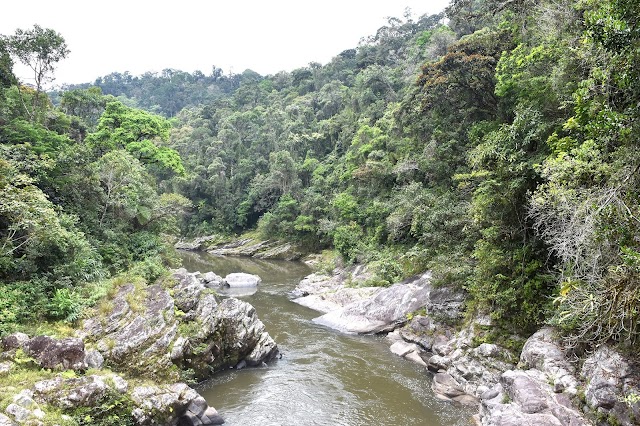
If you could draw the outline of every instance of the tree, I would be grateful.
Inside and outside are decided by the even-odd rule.
[[[33,28],[29,30],[17,29],[14,35],[5,39],[8,47],[8,51],[22,63],[32,70],[37,94],[34,98],[32,115],[40,105],[41,100],[40,96],[44,84],[53,81],[53,73],[55,69],[55,64],[61,60],[66,58],[70,52],[64,39],[60,34],[51,29],[45,29],[36,24]]]
[[[123,148],[134,156],[148,167],[155,169],[160,173],[173,173],[181,175],[185,172],[180,156],[175,150],[159,144],[169,138],[170,123],[163,117],[134,108],[129,107],[116,100],[107,102],[105,110],[100,119],[95,132],[88,135],[86,141],[99,152],[103,153]]]

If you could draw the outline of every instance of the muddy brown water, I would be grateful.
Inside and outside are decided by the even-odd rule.
[[[389,346],[381,336],[366,336],[344,335],[311,322],[319,313],[291,302],[288,294],[304,276],[312,272],[305,264],[296,262],[258,260],[250,258],[219,257],[202,253],[181,252],[184,267],[191,272],[214,272],[222,276],[232,272],[245,272],[259,275],[263,281],[255,295],[239,297],[252,304],[282,353],[282,357],[263,367],[225,370],[197,387],[208,403],[216,408],[230,426],[271,426],[326,425],[361,426],[379,425],[390,426],[460,426],[473,424],[471,417],[473,411],[436,399],[431,390],[431,378],[422,367],[394,355],[389,350]]]

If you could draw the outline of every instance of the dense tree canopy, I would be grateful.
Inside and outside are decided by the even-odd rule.
[[[456,286],[468,293],[468,312],[490,314],[502,334],[526,333],[546,322],[556,323],[577,343],[595,344],[609,340],[637,344],[640,300],[640,241],[638,126],[640,101],[638,4],[630,0],[541,1],[454,0],[444,15],[394,18],[355,48],[341,52],[325,65],[315,64],[265,77],[250,70],[231,76],[214,67],[210,75],[169,70],[137,76],[116,73],[96,79],[95,84],[73,87],[53,97],[59,107],[40,101],[39,93],[19,84],[11,72],[13,61],[31,58],[40,50],[25,45],[26,55],[19,54],[21,33],[0,38],[0,140],[2,144],[0,225],[2,290],[14,298],[26,292],[24,282],[44,282],[45,295],[163,254],[160,234],[180,226],[183,234],[237,233],[254,228],[267,238],[284,238],[309,250],[336,249],[347,262],[366,262],[374,273],[371,283],[382,285],[431,268],[438,284]],[[49,67],[66,55],[66,46],[55,33],[38,27],[32,32],[50,35]],[[19,312],[0,304],[0,324],[21,320]],[[47,113],[31,120],[29,105],[37,105]]]

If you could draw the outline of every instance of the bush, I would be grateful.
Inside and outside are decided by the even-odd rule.
[[[337,227],[334,232],[333,239],[333,243],[336,250],[342,255],[346,262],[351,263],[355,262],[359,253],[362,242],[364,238],[364,234],[361,227],[355,223],[350,224]]]

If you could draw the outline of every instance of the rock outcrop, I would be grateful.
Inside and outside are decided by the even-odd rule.
[[[177,249],[193,251],[207,251],[213,254],[227,256],[248,256],[263,259],[296,260],[300,259],[303,255],[303,251],[298,247],[291,243],[274,240],[262,240],[251,238],[241,238],[221,241],[219,236],[204,236],[188,241],[180,241],[174,245]]]
[[[317,323],[347,333],[356,333],[361,334],[389,332],[405,322],[407,314],[411,313],[427,305],[429,296],[429,288],[410,282],[393,285],[378,292],[372,297],[352,302],[339,309],[331,311],[313,320]]]
[[[137,424],[144,426],[165,424],[170,426],[183,425],[204,426],[224,424],[224,420],[213,407],[208,406],[207,402],[194,390],[182,383],[172,384],[173,385],[155,386],[139,386],[132,391],[131,397],[136,406],[132,412]],[[178,417],[173,413],[179,413]]]
[[[302,252],[296,247],[290,243],[268,240],[256,240],[247,238],[209,247],[209,252],[213,254],[229,256],[249,256],[264,259],[297,260],[302,257]]]
[[[556,393],[552,385],[546,381],[546,375],[538,370],[508,370],[501,375],[500,382],[497,386],[482,395],[481,416],[482,425],[489,426],[493,425],[518,426],[526,425],[536,426],[540,425],[559,426],[586,426],[590,424],[573,405],[570,396],[565,393]]]
[[[183,250],[193,251],[197,251],[206,250],[209,244],[216,240],[216,236],[204,236],[202,237],[198,237],[194,239],[188,241],[182,240],[179,241],[174,245],[176,249]]]
[[[584,360],[582,367],[578,372],[575,361],[570,361],[555,330],[548,327],[539,330],[526,341],[519,357],[510,350],[491,343],[480,343],[484,331],[491,328],[490,317],[479,317],[462,329],[455,329],[449,325],[461,317],[465,295],[450,288],[432,288],[428,274],[385,288],[362,286],[368,279],[366,268],[354,267],[346,269],[337,269],[332,276],[312,274],[303,279],[292,293],[293,301],[324,313],[314,321],[341,331],[355,333],[372,333],[393,331],[387,335],[392,353],[423,366],[433,374],[432,389],[438,398],[462,404],[480,406],[478,422],[486,426],[533,425],[582,426],[592,424],[616,424],[628,426],[640,423],[640,369],[628,359],[606,346],[602,346]],[[579,402],[582,394],[585,402]]]
[[[0,413],[0,425],[42,425],[55,423],[56,412],[62,412],[62,418],[76,424],[75,420],[81,419],[85,423],[88,416],[94,421],[106,421],[105,417],[109,417],[110,421],[100,424],[116,424],[132,422],[140,426],[161,425],[175,426],[180,425],[219,425],[225,422],[214,408],[209,406],[202,396],[186,384],[180,383],[161,385],[140,385],[133,387],[122,376],[106,372],[77,377],[64,377],[60,374],[54,378],[35,382],[31,388],[23,389],[16,394],[5,410],[5,414]]]
[[[195,378],[202,379],[223,368],[236,365],[244,359],[250,366],[272,359],[277,353],[277,347],[256,315],[252,306],[240,300],[228,298],[219,303],[213,293],[205,287],[195,274],[180,269],[175,271],[172,278],[163,285],[158,284],[139,289],[132,284],[123,285],[111,302],[111,308],[106,317],[86,320],[81,335],[93,344],[104,358],[107,364],[158,377],[178,378],[176,366],[183,370],[192,371]]]
[[[306,277],[291,294],[297,297],[292,301],[326,314],[314,319],[316,323],[348,333],[356,333],[360,334],[388,332],[405,323],[408,315],[424,307],[434,317],[456,318],[459,314],[464,296],[446,289],[434,289],[430,283],[430,274],[424,274],[386,288],[354,286],[354,282],[365,283],[369,277],[365,270],[354,268],[350,270],[339,270],[331,277],[324,275],[313,274]]]
[[[580,376],[585,383],[584,394],[587,406],[596,412],[598,416],[608,419],[611,423],[627,426],[640,424],[640,367],[627,358],[607,345],[602,345],[586,358],[580,371]]]
[[[164,282],[148,286],[127,282],[118,288],[114,297],[95,310],[102,313],[84,321],[83,327],[74,338],[57,339],[47,336],[31,337],[18,333],[3,338],[0,350],[1,375],[9,377],[27,362],[50,372],[65,370],[22,390],[16,389],[15,399],[0,415],[0,424],[47,424],[46,414],[53,411],[62,412],[65,416],[102,415],[102,410],[92,411],[97,406],[118,406],[119,414],[130,416],[137,425],[216,425],[224,422],[220,415],[194,390],[179,381],[185,378],[203,379],[220,369],[237,366],[255,366],[271,360],[279,351],[251,305],[232,297],[218,301],[214,293],[205,287],[201,276],[179,268]],[[141,383],[138,377],[154,380],[157,384]],[[204,274],[208,282],[216,281],[216,276]],[[101,370],[104,364],[117,373]],[[83,375],[89,367],[91,375]]]
[[[84,371],[88,367],[85,361],[85,350],[84,343],[81,339],[73,338],[56,339],[48,336],[37,336],[30,339],[26,334],[20,333],[15,333],[4,338],[1,343],[1,347],[4,357],[11,358],[15,357],[16,351],[21,348],[25,355],[32,358],[41,368],[53,370],[65,370]]]

